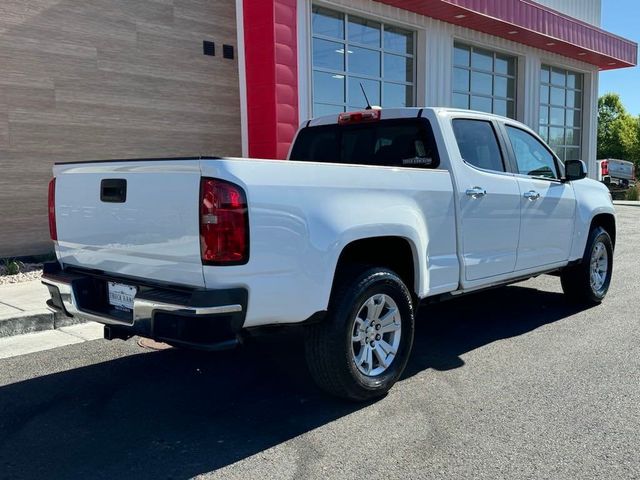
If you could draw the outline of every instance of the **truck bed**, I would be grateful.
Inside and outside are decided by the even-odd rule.
[[[456,288],[459,273],[456,254],[455,215],[452,181],[448,171],[390,167],[254,159],[202,157],[183,159],[122,160],[61,164],[55,167],[57,198],[58,257],[62,265],[93,269],[110,274],[200,288],[228,288],[259,284],[260,299],[252,299],[262,307],[262,315],[275,322],[300,320],[308,310],[312,312],[327,308],[312,301],[293,306],[285,316],[276,299],[285,288],[298,293],[292,297],[303,297],[311,289],[326,289],[333,271],[325,266],[338,261],[330,256],[359,234],[359,228],[372,230],[372,225],[381,225],[373,234],[380,236],[387,229],[401,228],[408,238],[425,229],[425,218],[438,233],[427,246],[425,240],[415,239],[428,253],[430,260],[428,282],[421,287],[426,291],[430,286]],[[199,187],[201,177],[217,178],[238,184],[246,191],[249,211],[250,257],[246,265],[218,267],[202,265],[199,238]],[[115,179],[126,181],[126,199],[122,203],[101,200],[102,182]],[[319,293],[313,298],[326,299],[328,294]]]

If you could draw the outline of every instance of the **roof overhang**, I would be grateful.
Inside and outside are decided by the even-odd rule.
[[[614,69],[635,66],[637,61],[638,44],[534,2],[525,0],[377,0],[376,1],[405,10],[507,39],[598,66],[602,70]]]

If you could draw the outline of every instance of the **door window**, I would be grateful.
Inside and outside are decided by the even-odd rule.
[[[457,143],[462,157],[465,162],[482,169],[505,172],[504,164],[495,132],[491,123],[483,120],[463,119],[455,119],[453,122],[453,128]]]
[[[538,140],[533,136],[525,131],[515,127],[507,126],[507,132],[514,151],[518,172],[524,175],[557,179],[558,178],[556,165],[554,157],[546,147]]]

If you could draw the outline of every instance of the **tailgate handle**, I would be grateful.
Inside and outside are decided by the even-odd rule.
[[[101,201],[111,203],[122,203],[126,202],[127,184],[126,179],[103,179],[101,182],[100,197]]]

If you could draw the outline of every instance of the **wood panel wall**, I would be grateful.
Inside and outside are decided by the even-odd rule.
[[[47,187],[53,162],[111,158],[209,155],[241,155],[241,145],[235,2],[231,0],[1,0],[0,5],[0,218],[0,257],[40,254],[50,250],[47,214]],[[202,40],[215,41],[216,57],[203,55]],[[236,60],[223,59],[222,44],[234,45]]]

